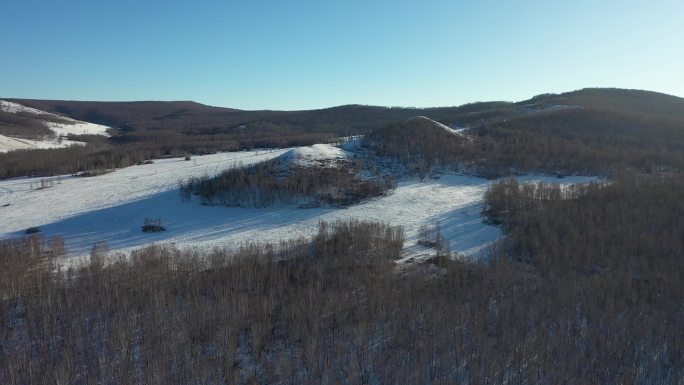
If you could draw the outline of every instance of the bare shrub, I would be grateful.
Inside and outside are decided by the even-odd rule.
[[[226,171],[215,177],[199,177],[179,182],[181,200],[188,201],[192,195],[197,195],[203,204],[216,204],[241,207],[267,207],[277,203],[297,203],[302,207],[315,207],[322,204],[345,206],[357,203],[365,199],[383,195],[397,186],[394,178],[378,176],[363,179],[359,175],[364,165],[348,161],[345,167],[291,167],[283,170],[276,162],[267,162],[247,167],[236,167]]]

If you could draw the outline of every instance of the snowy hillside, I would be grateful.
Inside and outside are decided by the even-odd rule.
[[[22,116],[29,116],[44,125],[53,133],[52,137],[31,140],[23,138],[11,137],[0,135],[0,152],[4,152],[25,149],[60,148],[67,147],[71,145],[83,145],[83,142],[65,140],[65,139],[60,140],[60,136],[65,137],[69,135],[99,135],[108,136],[107,130],[111,127],[80,121],[24,106],[20,104],[3,100],[0,100],[0,111],[12,114],[22,114]]]
[[[174,159],[157,160],[152,164],[131,167],[93,178],[65,177],[41,178],[23,178],[0,181],[0,238],[19,236],[29,227],[38,226],[46,237],[59,235],[65,238],[68,250],[75,255],[87,254],[95,242],[106,241],[113,251],[143,246],[151,242],[167,242],[186,247],[221,247],[236,248],[247,242],[278,242],[284,239],[313,235],[319,222],[352,219],[380,221],[403,226],[407,233],[407,256],[431,252],[415,244],[420,225],[439,223],[452,251],[476,256],[484,246],[501,237],[499,228],[483,224],[481,214],[483,194],[492,181],[463,175],[448,175],[422,182],[416,179],[402,180],[392,195],[372,199],[358,205],[344,208],[321,208],[303,209],[290,206],[279,206],[268,208],[231,208],[201,205],[196,202],[182,203],[178,193],[178,181],[192,176],[215,175],[226,168],[266,161],[284,154],[288,156],[307,154],[312,159],[323,160],[322,154],[333,157],[341,154],[323,145],[296,149],[294,153],[287,150],[233,152],[197,157],[192,160]],[[142,233],[141,226],[146,218],[159,218],[168,231],[152,234]],[[562,179],[540,176],[525,179],[569,184],[590,181],[590,177],[569,177]]]
[[[336,165],[338,161],[346,159],[350,154],[342,148],[327,144],[317,144],[310,146],[293,148],[282,155],[277,159],[282,165],[290,165],[303,167],[322,166],[332,166]]]
[[[22,140],[5,136],[0,134],[0,152],[10,151],[24,149],[29,149],[33,148],[31,144],[26,143]]]
[[[0,111],[12,113],[26,113],[36,115],[40,115],[49,114],[49,113],[33,108],[21,105],[21,104],[3,100],[0,100]]]
[[[44,149],[51,148],[61,148],[68,147],[72,145],[85,145],[84,142],[68,140],[63,138],[60,142],[59,138],[55,140],[50,139],[42,140],[36,140],[20,138],[16,138],[0,135],[0,152],[7,152],[17,150]]]
[[[69,135],[99,135],[108,136],[107,131],[109,127],[97,124],[68,119],[72,123],[61,123],[45,122],[46,126],[58,135],[66,136]]]

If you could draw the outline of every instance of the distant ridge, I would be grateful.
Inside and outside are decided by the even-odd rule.
[[[600,110],[607,110],[629,114],[668,115],[684,116],[684,99],[675,96],[649,91],[611,88],[586,88],[581,90],[557,94],[542,94],[518,103],[498,102],[485,102],[471,103],[456,107],[413,108],[409,107],[389,107],[355,104],[344,105],[320,109],[291,111],[263,110],[250,111],[231,108],[210,106],[191,101],[134,101],[118,102],[16,99],[5,99],[30,107],[79,120],[130,130],[152,129],[183,130],[225,132],[250,123],[254,125],[286,126],[306,131],[321,131],[339,133],[346,126],[348,133],[359,133],[390,123],[421,115],[448,125],[454,124],[467,125],[488,120],[493,117],[503,117],[516,115],[524,105],[571,105]]]
[[[208,106],[188,101],[164,102],[98,102],[9,99],[20,104],[79,120],[114,127],[110,138],[79,138],[91,144],[80,153],[74,149],[57,152],[62,160],[57,163],[53,155],[40,161],[34,156],[16,154],[4,157],[5,167],[0,167],[0,177],[73,172],[96,167],[122,167],[159,156],[198,154],[259,148],[280,148],[330,142],[342,137],[375,133],[377,149],[399,156],[404,150],[405,162],[418,170],[427,170],[434,164],[457,163],[487,175],[501,175],[518,170],[604,173],[627,166],[649,171],[684,169],[684,99],[656,92],[619,89],[588,88],[560,94],[543,94],[521,102],[478,102],[455,107],[413,108],[347,105],[315,110],[289,111],[250,111]],[[35,129],[28,120],[16,120],[1,135],[12,136]],[[382,128],[393,125],[414,133],[403,139]],[[407,120],[419,115],[443,126],[437,130],[435,124],[406,124]]]
[[[549,105],[554,104],[578,105],[589,109],[611,111],[631,114],[662,115],[675,116],[684,118],[684,98],[657,92],[641,90],[610,88],[586,88],[580,90],[558,94],[542,94],[525,101],[516,104],[520,105],[532,103]]]

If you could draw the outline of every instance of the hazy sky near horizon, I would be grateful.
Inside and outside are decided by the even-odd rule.
[[[507,1],[404,0],[272,1],[52,0],[23,0],[0,3],[0,28],[2,39],[0,51],[0,97],[85,100],[194,100],[206,104],[247,109],[309,109],[352,103],[395,106],[446,106],[486,100],[523,100],[540,93],[568,91],[585,87],[639,88],[684,96],[684,0]]]

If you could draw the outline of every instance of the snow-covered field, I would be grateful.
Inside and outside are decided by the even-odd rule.
[[[307,209],[285,206],[266,208],[231,208],[201,205],[196,202],[183,203],[179,197],[177,186],[179,180],[193,176],[213,175],[240,162],[245,165],[268,160],[283,154],[293,154],[286,149],[236,152],[195,157],[188,162],[181,158],[158,160],[153,164],[134,166],[96,177],[22,178],[0,181],[0,238],[20,236],[29,227],[38,226],[46,237],[58,235],[64,237],[69,252],[74,255],[86,255],[97,241],[106,241],[112,250],[125,250],[156,242],[169,242],[181,247],[213,248],[218,247],[236,248],[248,242],[277,242],[284,239],[310,236],[315,233],[319,222],[353,219],[383,221],[404,227],[407,233],[406,256],[417,255],[430,251],[415,244],[420,225],[439,223],[452,251],[477,256],[484,246],[501,237],[499,228],[482,223],[481,213],[483,194],[491,181],[470,176],[446,175],[421,182],[416,179],[403,180],[391,195],[370,200],[358,205],[345,208],[319,208]],[[561,179],[548,176],[529,176],[521,180],[559,182],[565,184],[582,183],[596,179],[591,177],[568,177]],[[145,218],[160,218],[168,231],[157,233],[142,233],[141,228]],[[329,151],[319,146],[299,149],[296,154],[318,154]],[[341,155],[333,151],[332,156]]]

